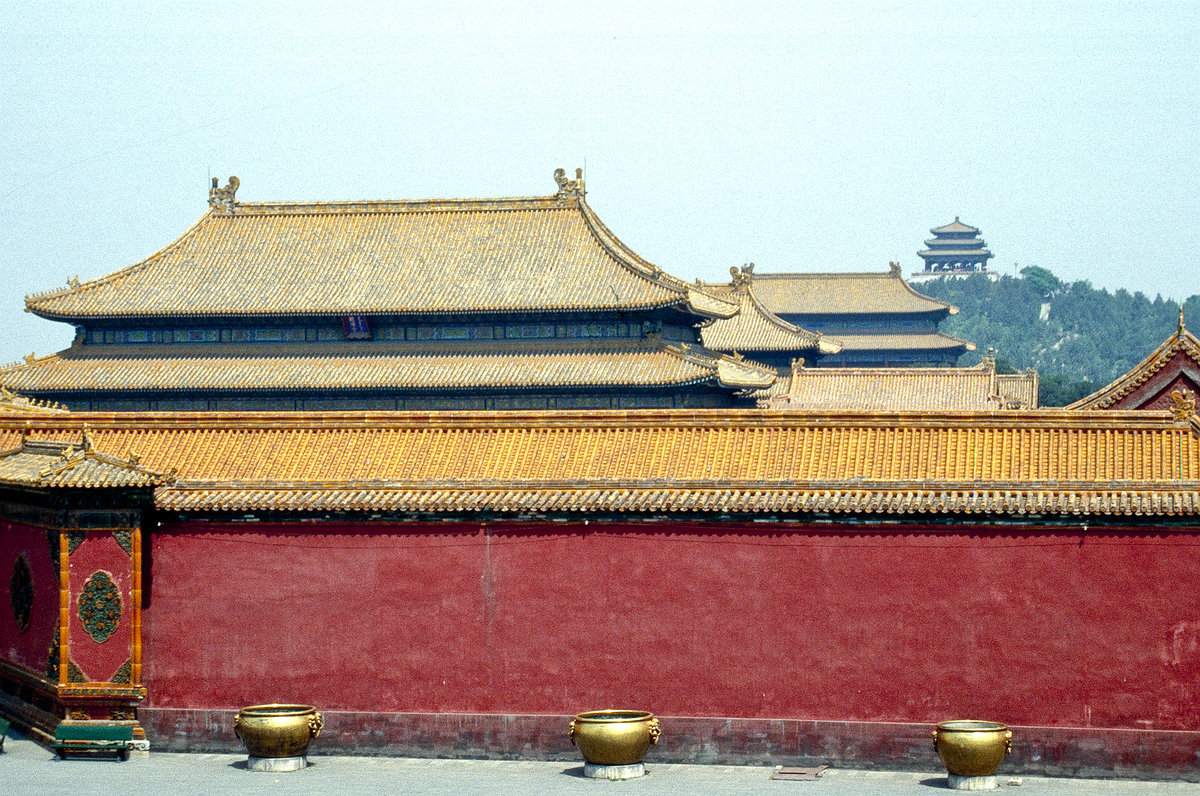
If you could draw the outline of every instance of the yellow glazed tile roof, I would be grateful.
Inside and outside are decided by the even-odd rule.
[[[843,352],[886,350],[942,350],[959,348],[973,352],[976,348],[974,343],[940,332],[905,334],[882,333],[871,335],[845,334],[838,332],[835,339],[841,344]]]
[[[1007,404],[1016,403],[1022,408],[1036,408],[1040,405],[1039,396],[1039,377],[1036,371],[1030,369],[1023,373],[1009,374],[997,374],[996,379],[997,383],[996,390],[1002,402]]]
[[[85,429],[81,435],[77,434],[75,444],[63,441],[19,439],[17,446],[0,452],[0,484],[39,488],[130,488],[158,486],[173,480],[173,474],[156,472],[139,465],[134,455],[123,459],[93,450],[90,434]]]
[[[450,389],[613,385],[618,386],[667,386],[711,381],[744,389],[757,389],[773,383],[775,371],[748,361],[738,362],[695,346],[675,345],[653,340],[633,343],[557,345],[517,344],[436,349],[412,352],[255,355],[160,356],[116,357],[52,355],[0,370],[0,384],[15,389],[44,392],[82,390],[111,392],[170,390],[259,390]]]
[[[823,354],[836,353],[841,347],[835,341],[782,320],[768,311],[755,296],[753,286],[705,285],[710,292],[738,305],[741,311],[729,318],[716,320],[701,329],[701,337],[705,346],[714,350],[747,352],[762,351],[819,351]]]
[[[75,413],[31,421],[31,437],[70,440],[87,423],[99,451],[140,451],[145,468],[178,470],[178,481],[156,490],[158,506],[178,511],[350,511],[441,512],[508,511],[860,513],[902,515],[949,513],[1196,516],[1200,511],[1200,421],[1176,422],[1166,411],[1085,413],[1048,410],[980,413],[801,413],[777,410],[631,412],[389,413]],[[0,417],[0,447],[19,445],[23,421]]]
[[[722,317],[736,312],[736,308],[666,273],[628,249],[596,216],[578,191],[539,198],[265,204],[232,202],[216,205],[177,240],[141,262],[104,277],[25,299],[29,311],[56,320],[181,315],[407,314],[557,310],[628,310],[679,306],[706,317]]]
[[[763,273],[754,275],[754,286],[757,297],[768,310],[777,315],[804,314],[808,315],[914,313],[937,312],[955,314],[959,310],[951,304],[920,294],[904,281],[898,267],[883,273]]]
[[[67,411],[65,408],[54,402],[33,399],[14,393],[0,384],[0,414],[54,413]]]
[[[795,367],[785,386],[771,388],[760,397],[760,405],[822,411],[846,410],[863,411],[979,411],[1036,407],[1036,374],[1000,377],[990,359],[973,368],[895,367],[873,368],[842,367],[816,368]],[[1021,397],[1005,398],[1015,392],[1021,393]],[[1002,378],[1005,391],[1001,391]]]
[[[1193,360],[1200,372],[1200,340],[1185,328],[1181,312],[1179,328],[1147,357],[1128,372],[1094,393],[1068,405],[1066,409],[1106,409],[1138,388],[1156,375],[1179,353]]]

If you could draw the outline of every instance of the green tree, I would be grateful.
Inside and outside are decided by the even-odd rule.
[[[1133,368],[1177,328],[1180,304],[1157,296],[1153,302],[1140,292],[1096,290],[1087,279],[1066,284],[1047,269],[1029,265],[1019,278],[1005,275],[993,282],[980,274],[961,279],[945,278],[921,284],[920,291],[956,305],[960,312],[947,318],[940,326],[943,331],[975,342],[978,350],[964,354],[959,363],[964,366],[976,365],[990,346],[999,357],[1019,371],[1032,366],[1039,372],[1044,406],[1064,405],[1093,392]],[[1188,297],[1181,305],[1193,331],[1200,329],[1200,295]]]
[[[1045,298],[1050,298],[1062,289],[1063,283],[1047,269],[1034,265],[1025,267],[1021,271],[1022,277],[1026,280]]]

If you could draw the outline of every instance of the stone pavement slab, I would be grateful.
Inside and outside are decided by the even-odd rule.
[[[945,772],[883,772],[828,768],[816,781],[772,781],[770,767],[655,764],[650,755],[645,778],[623,781],[594,780],[582,777],[582,764],[555,762],[329,756],[311,755],[308,769],[284,773],[247,771],[245,755],[156,753],[122,762],[106,759],[59,760],[49,751],[12,732],[0,757],[0,794],[69,794],[76,796],[95,794],[153,794],[157,796],[189,796],[193,794],[497,794],[585,794],[589,796],[638,796],[644,794],[764,794],[772,796],[930,796],[949,793]],[[1056,779],[1033,777],[1009,778],[1000,773],[998,794],[1015,796],[1117,796],[1151,794],[1200,796],[1200,784],[1119,780]]]

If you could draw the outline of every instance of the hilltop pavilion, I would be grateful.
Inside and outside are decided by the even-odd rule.
[[[925,263],[924,273],[937,275],[981,273],[987,271],[987,261],[994,256],[986,247],[986,243],[979,238],[980,230],[972,226],[962,223],[956,215],[954,222],[930,230],[934,237],[924,242],[928,248],[917,253]]]

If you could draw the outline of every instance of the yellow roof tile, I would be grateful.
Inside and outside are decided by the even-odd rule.
[[[1151,514],[1180,516],[1200,514],[1200,442],[1194,424],[1175,422],[1167,412],[1126,412],[854,413],[763,410],[689,411],[453,413],[76,413],[33,420],[30,434],[37,439],[72,440],[87,423],[98,451],[142,451],[145,468],[178,469],[178,482],[157,489],[157,504],[171,510],[497,511],[846,512],[886,514],[947,513]],[[23,420],[0,418],[0,446],[18,444]]]
[[[823,338],[821,334],[804,329],[779,318],[766,309],[757,298],[752,284],[738,286],[709,284],[705,287],[712,293],[738,305],[741,311],[727,319],[716,320],[701,329],[701,337],[705,346],[714,350],[747,352],[762,351],[815,351],[819,349],[822,354],[836,353],[840,348],[839,344]]]
[[[122,459],[94,450],[90,435],[85,429],[81,435],[76,435],[76,445],[66,441],[36,440],[20,437],[18,446],[0,452],[0,484],[40,488],[141,488],[158,486],[173,480],[173,474],[156,472],[139,465],[136,455]]]
[[[760,405],[824,411],[846,410],[861,411],[983,411],[999,409],[1031,408],[1037,406],[1037,373],[1002,376],[995,373],[994,364],[988,360],[973,368],[899,367],[862,368],[850,367],[806,368],[801,365],[793,368],[790,378],[781,379],[785,384],[774,386],[760,395]]]
[[[53,355],[0,370],[0,382],[10,388],[40,392],[81,390],[115,392],[198,389],[211,390],[264,391],[388,389],[404,390],[582,386],[663,386],[715,381],[741,388],[762,388],[774,381],[774,370],[751,362],[738,363],[694,346],[669,345],[657,339],[640,342],[561,344],[503,344],[374,353],[281,354],[176,356],[95,356]]]
[[[736,308],[666,273],[630,250],[604,226],[578,193],[539,198],[265,204],[232,202],[214,207],[177,240],[141,262],[104,277],[25,299],[30,311],[59,320],[177,315],[412,314],[549,310],[627,310],[680,306],[706,317],[722,317],[736,312]]]
[[[777,315],[806,315],[916,313],[936,312],[954,314],[958,311],[953,305],[921,294],[906,283],[897,268],[883,273],[755,273],[754,286],[757,297],[769,311]]]
[[[835,339],[842,346],[841,351],[847,353],[862,351],[893,350],[943,350],[959,348],[970,351],[977,349],[974,343],[941,332],[921,333],[886,333],[857,335],[838,332]]]

